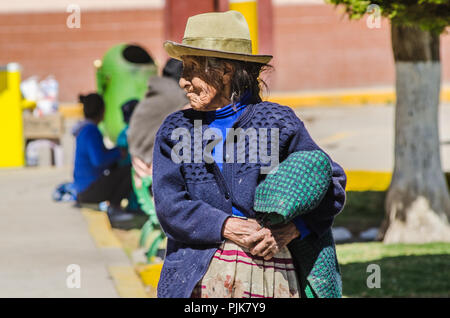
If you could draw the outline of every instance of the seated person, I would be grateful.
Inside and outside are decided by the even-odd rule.
[[[133,214],[129,214],[122,210],[120,204],[122,199],[127,198],[132,189],[131,178],[131,169],[129,165],[118,167],[117,162],[126,155],[118,147],[111,149],[107,149],[103,142],[103,137],[97,126],[103,119],[105,107],[102,97],[95,93],[84,96],[80,96],[80,101],[83,105],[83,109],[85,120],[79,124],[73,132],[76,137],[76,144],[74,170],[74,185],[77,195],[77,201],[80,203],[99,203],[105,201],[109,201],[108,214],[112,221],[125,221],[133,218]]]

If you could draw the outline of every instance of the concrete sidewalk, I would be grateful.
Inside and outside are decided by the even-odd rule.
[[[27,168],[23,169],[0,169],[0,254],[0,297],[119,297],[113,276],[107,271],[110,266],[126,266],[131,264],[121,248],[98,248],[89,233],[87,223],[80,210],[72,207],[72,203],[57,203],[52,201],[51,194],[57,184],[71,179],[70,168]],[[69,264],[78,264],[81,269],[81,288],[68,288],[66,281],[71,274],[66,271]]]

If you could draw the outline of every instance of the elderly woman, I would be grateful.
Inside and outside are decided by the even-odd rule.
[[[161,226],[168,238],[166,255],[158,286],[158,297],[340,297],[341,283],[331,230],[334,218],[344,207],[346,177],[343,169],[323,152],[311,138],[302,122],[289,107],[262,101],[260,95],[261,83],[259,77],[272,56],[252,54],[249,30],[244,18],[239,12],[229,11],[222,13],[208,13],[195,16],[188,20],[182,44],[169,41],[165,42],[165,49],[171,57],[181,59],[183,63],[183,74],[179,82],[190,101],[191,108],[175,112],[167,117],[157,133],[154,148],[153,191],[156,210]],[[326,156],[331,176],[326,192],[316,207],[286,223],[272,227],[257,221],[254,206],[256,189],[291,153],[319,151]]]

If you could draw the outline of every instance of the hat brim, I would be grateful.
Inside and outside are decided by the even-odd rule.
[[[215,50],[205,49],[200,48],[186,45],[178,43],[171,41],[166,41],[164,44],[164,48],[170,57],[180,60],[182,56],[200,56],[213,57],[236,60],[259,63],[266,64],[271,60],[273,56],[269,55],[259,55],[238,53]]]

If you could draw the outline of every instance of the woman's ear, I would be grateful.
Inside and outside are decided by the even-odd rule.
[[[227,85],[231,83],[232,77],[234,73],[234,69],[233,65],[227,62],[225,62],[224,65],[224,73],[222,79],[224,85]]]

